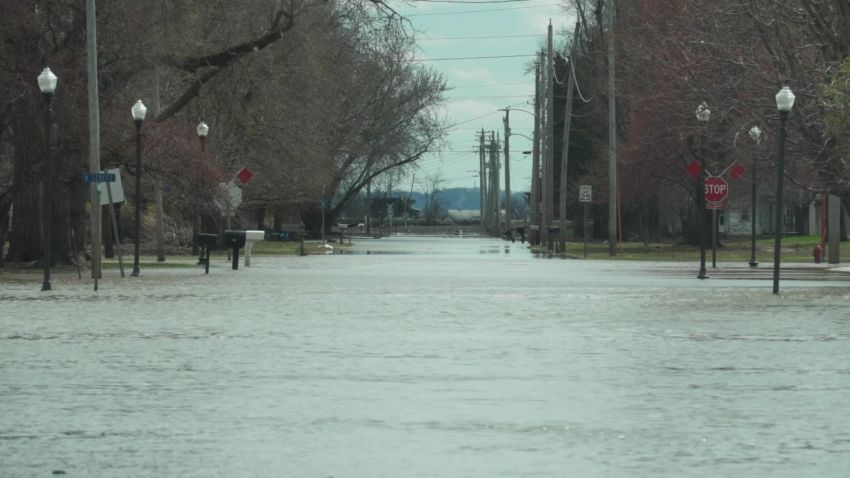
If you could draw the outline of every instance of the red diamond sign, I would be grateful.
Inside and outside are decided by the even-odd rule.
[[[731,168],[730,173],[730,175],[732,179],[737,179],[741,177],[745,174],[747,170],[742,166],[740,164],[736,164]]]
[[[253,176],[254,174],[251,170],[246,167],[244,167],[237,173],[237,177],[243,184],[247,184]]]
[[[688,166],[687,168],[688,172],[692,177],[697,178],[702,172],[702,168],[699,162],[695,160],[693,160]]]

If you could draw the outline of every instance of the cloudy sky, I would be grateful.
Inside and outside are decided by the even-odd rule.
[[[468,0],[434,1],[408,1],[395,8],[409,19],[417,31],[419,50],[416,57],[443,74],[452,90],[447,93],[444,115],[448,123],[453,125],[446,144],[420,161],[420,168],[416,173],[416,182],[427,175],[439,172],[445,181],[444,187],[477,187],[479,163],[476,138],[477,130],[496,131],[503,136],[503,108],[533,110],[534,74],[525,70],[537,51],[546,45],[547,25],[552,21],[556,45],[563,42],[564,34],[575,24],[563,9],[563,2],[556,0],[538,0],[498,1]],[[532,136],[533,120],[531,115],[517,111],[510,114],[511,131],[518,134],[511,137],[511,179],[513,192],[524,191],[530,189],[531,157],[521,153],[531,149],[531,142],[519,135]]]

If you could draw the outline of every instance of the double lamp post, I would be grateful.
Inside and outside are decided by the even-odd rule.
[[[706,270],[705,218],[705,182],[706,162],[705,158],[706,152],[706,142],[705,133],[703,130],[702,139],[702,150],[699,156],[700,170],[697,176],[697,190],[696,192],[698,201],[700,259],[700,268],[697,278],[701,279],[705,279],[709,277]],[[702,124],[704,129],[710,119],[711,112],[707,105],[704,101],[696,108],[696,116],[698,121]]]
[[[779,286],[781,245],[784,211],[784,174],[785,150],[787,135],[787,119],[795,101],[795,95],[786,83],[775,96],[776,105],[780,118],[779,145],[779,154],[777,166],[777,183],[774,245],[773,293],[778,294]],[[705,215],[704,176],[706,168],[705,159],[705,150],[700,155],[700,171],[697,177],[697,190],[699,213],[700,270],[697,278],[702,279],[708,278],[705,265]],[[753,166],[752,186],[751,241],[751,257],[749,263],[750,267],[757,267],[755,240],[756,236],[757,200],[757,167],[754,159]],[[702,102],[696,110],[697,120],[704,125],[709,121],[711,113],[706,104]],[[761,131],[756,125],[749,130],[749,136],[759,145],[761,138]]]

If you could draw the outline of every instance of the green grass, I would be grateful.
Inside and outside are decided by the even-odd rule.
[[[588,242],[588,259],[638,260],[647,261],[691,262],[699,260],[699,248],[693,245],[673,244],[669,242],[644,244],[640,241],[620,243],[617,256],[609,256],[607,244],[598,242]],[[812,248],[821,241],[818,236],[795,236],[782,238],[781,261],[793,263],[813,263]],[[750,243],[748,239],[735,238],[718,242],[717,261],[747,263],[750,258]],[[155,256],[142,256],[140,262],[141,270],[192,268],[198,267],[196,255],[168,255],[165,262],[157,262]],[[254,244],[253,255],[282,256],[299,255],[300,242],[263,241]],[[774,241],[773,237],[760,237],[757,241],[757,260],[763,263],[772,262]],[[8,280],[11,274],[41,274],[42,268],[33,266],[7,263],[2,271]],[[579,241],[568,241],[566,255],[582,257],[584,249],[583,243]],[[318,241],[306,241],[305,250],[307,254],[325,254]],[[120,267],[117,258],[103,260],[103,269],[116,270]],[[850,258],[850,242],[840,242],[840,258]],[[52,268],[54,272],[76,273],[76,266],[62,265]],[[131,271],[133,259],[131,254],[123,257],[125,271]],[[217,250],[211,255],[216,260],[223,260],[227,251]],[[351,247],[347,244],[331,243],[335,249]],[[711,247],[706,250],[707,260],[711,260]],[[85,263],[84,271],[89,268],[89,263]]]
[[[198,255],[188,255],[184,254],[167,255],[165,262],[158,262],[155,255],[141,255],[140,260],[140,269],[144,270],[157,269],[180,269],[201,267],[197,264]],[[263,241],[253,244],[253,255],[279,256],[300,255],[300,242],[282,241]],[[5,275],[5,279],[11,280],[13,275],[27,275],[41,274],[44,270],[39,266],[34,266],[16,263],[6,263],[0,273]],[[321,243],[317,241],[305,241],[305,254],[325,255],[325,250],[320,248]],[[113,258],[103,258],[102,267],[106,270],[119,270],[119,262],[117,256]],[[54,266],[51,270],[55,273],[76,273],[76,266],[63,264]],[[122,258],[125,272],[129,274],[133,267],[133,255],[125,252]],[[211,252],[211,260],[220,261],[226,259],[227,252],[222,249]],[[333,249],[351,247],[347,244],[332,243]],[[90,262],[81,265],[83,271],[90,270]],[[244,260],[244,248],[240,253],[240,263]]]
[[[176,269],[193,267],[197,261],[197,257],[181,256],[167,256],[166,262],[157,262],[154,256],[147,257],[142,255],[140,258],[140,269]],[[119,263],[117,258],[113,259],[103,259],[102,264],[103,269],[119,269]],[[132,271],[133,265],[133,257],[123,257],[123,269]],[[90,262],[86,262],[86,268],[90,267]]]
[[[683,262],[699,260],[699,248],[692,245],[665,243],[645,243],[639,241],[635,242],[625,242],[619,245],[617,256],[609,256],[607,243],[588,242],[588,259],[598,259],[662,261],[679,261]],[[813,262],[812,251],[813,247],[820,242],[819,236],[796,236],[783,238],[780,252],[782,262]],[[725,262],[748,262],[751,255],[751,240],[735,238],[728,240],[718,240],[717,260]],[[773,237],[761,237],[756,240],[756,257],[759,262],[768,262],[773,260],[774,241]],[[583,242],[567,242],[566,255],[582,257],[584,249]],[[840,257],[845,258],[850,257],[850,242],[841,242],[840,247]],[[710,261],[712,250],[709,246],[706,251],[706,256]]]

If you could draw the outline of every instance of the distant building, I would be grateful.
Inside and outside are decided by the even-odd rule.
[[[448,217],[454,222],[459,223],[465,223],[480,222],[480,211],[477,209],[449,209],[447,213]]]
[[[390,197],[374,197],[370,199],[370,209],[371,217],[379,219],[387,218],[389,209],[391,209],[393,217],[400,218],[406,213],[409,218],[418,218],[421,211],[412,207],[413,201],[408,198]]]

